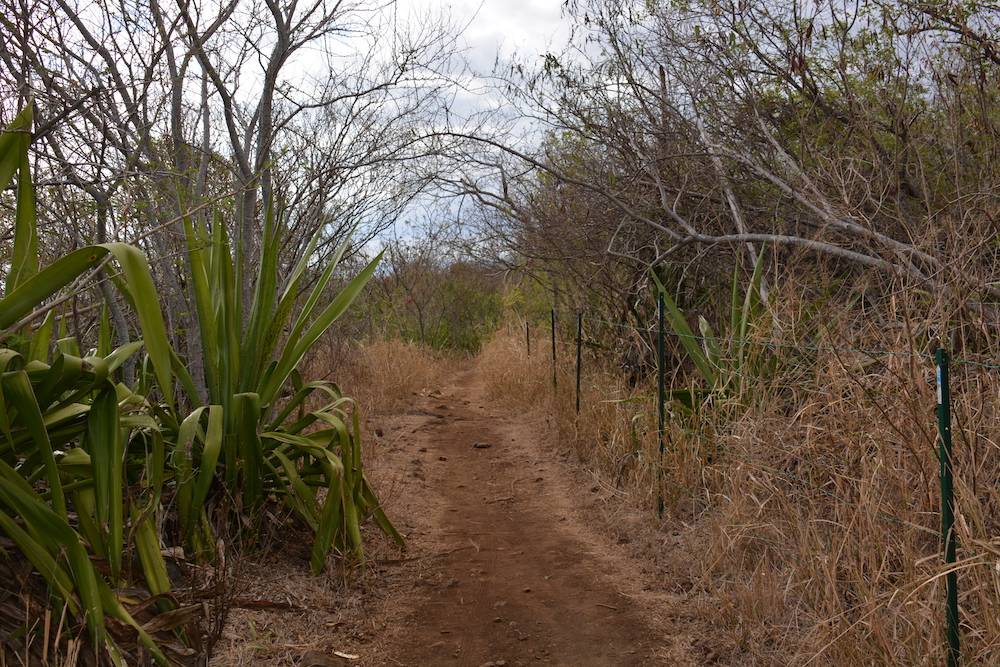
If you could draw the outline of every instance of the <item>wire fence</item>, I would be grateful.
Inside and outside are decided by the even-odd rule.
[[[558,391],[558,322],[565,318],[575,321],[575,408],[578,415],[581,409],[581,380],[586,327],[596,325],[640,335],[655,346],[657,401],[657,435],[660,464],[657,468],[657,512],[661,517],[664,511],[663,480],[663,458],[668,446],[667,374],[666,341],[672,339],[683,342],[692,340],[703,346],[726,345],[727,349],[750,344],[770,353],[793,351],[800,353],[826,353],[841,357],[855,355],[874,360],[905,358],[933,369],[936,387],[937,457],[940,468],[939,480],[940,500],[940,539],[945,569],[945,621],[946,657],[948,666],[958,665],[960,657],[960,627],[956,557],[958,543],[955,525],[954,466],[952,436],[951,369],[961,366],[986,370],[1000,370],[1000,362],[976,357],[951,357],[945,349],[937,345],[933,351],[887,349],[834,344],[796,343],[690,333],[666,329],[664,319],[664,302],[660,295],[655,319],[646,326],[610,321],[581,311],[569,313],[551,309],[549,326],[553,391]],[[525,322],[525,352],[531,356],[531,325]],[[898,525],[902,523],[898,518],[885,514],[879,518]],[[847,502],[825,489],[816,489],[836,499]]]

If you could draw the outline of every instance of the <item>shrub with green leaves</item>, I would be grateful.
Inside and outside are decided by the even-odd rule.
[[[340,245],[332,261],[322,270],[302,304],[298,305],[308,266],[319,236],[315,237],[279,291],[280,221],[269,213],[265,219],[262,256],[245,326],[239,279],[246,267],[233,266],[233,252],[224,225],[217,222],[209,231],[190,219],[184,220],[198,320],[204,353],[205,391],[209,401],[180,421],[176,436],[179,469],[178,494],[180,517],[189,544],[199,553],[209,552],[214,541],[201,530],[208,525],[205,502],[216,466],[228,490],[242,498],[245,511],[251,511],[270,495],[285,502],[315,533],[312,560],[313,571],[321,571],[331,547],[361,563],[364,557],[359,524],[367,514],[400,545],[402,540],[385,516],[363,474],[358,414],[352,402],[331,382],[303,382],[296,370],[307,352],[356,298],[375,271],[381,256],[376,257],[331,300],[322,302],[348,242]],[[197,406],[200,394],[187,374],[179,376],[189,402]],[[306,404],[314,394],[325,398],[324,406],[309,411]],[[317,489],[325,489],[325,497],[320,498]]]
[[[774,372],[774,358],[761,340],[762,332],[766,332],[770,325],[769,312],[761,297],[763,257],[762,252],[758,257],[749,283],[741,294],[740,283],[740,263],[736,265],[732,280],[729,319],[725,324],[729,331],[720,336],[704,316],[699,316],[699,333],[695,334],[687,319],[655,271],[650,271],[664,304],[664,317],[703,380],[704,386],[700,388],[675,389],[672,396],[680,404],[692,408],[705,396],[711,395],[742,399],[752,384]]]
[[[327,303],[325,299],[337,259],[321,270],[306,298],[302,300],[315,239],[278,293],[279,222],[268,215],[255,291],[245,318],[240,297],[248,267],[236,261],[221,219],[206,228],[185,220],[193,288],[204,352],[205,391],[201,393],[171,345],[146,257],[138,248],[117,242],[80,248],[39,269],[34,190],[28,164],[32,110],[28,106],[0,136],[0,190],[17,178],[14,243],[0,314],[0,527],[76,622],[86,625],[94,648],[116,665],[134,661],[129,649],[115,639],[125,627],[159,664],[169,664],[165,645],[182,652],[198,640],[198,629],[189,627],[202,605],[181,606],[173,595],[161,547],[174,539],[160,532],[164,523],[177,523],[188,548],[202,558],[211,558],[216,537],[210,528],[236,513],[252,514],[267,501],[283,502],[315,533],[311,567],[318,573],[333,549],[356,563],[364,561],[360,524],[370,515],[381,529],[402,544],[363,474],[359,417],[353,403],[332,383],[303,381],[296,370],[307,351],[356,298],[377,267],[378,257]],[[143,338],[112,351],[109,318],[103,317],[96,348],[82,354],[80,340],[56,335],[59,294],[73,283],[84,285],[102,270],[115,271],[112,278],[133,311]],[[144,350],[146,372],[134,388],[116,380],[116,369]],[[125,578],[133,554],[141,565],[139,577]],[[306,403],[314,395],[326,397],[322,406],[312,410]],[[152,627],[137,619],[143,616],[158,615]],[[237,498],[236,504],[212,503],[213,498]],[[164,522],[174,511],[176,522]]]
[[[108,634],[107,618],[131,627],[146,651],[160,663],[167,664],[167,656],[127,608],[121,591],[142,584],[149,596],[162,596],[158,607],[165,612],[177,612],[169,597],[170,583],[155,527],[162,509],[159,500],[165,481],[165,442],[146,398],[114,380],[115,370],[144,346],[140,340],[110,352],[105,345],[110,336],[101,334],[102,348],[83,355],[75,338],[62,337],[53,344],[54,310],[33,331],[25,321],[53,295],[81,276],[110,261],[116,262],[131,290],[152,292],[153,301],[137,299],[139,319],[145,331],[157,325],[162,336],[147,338],[147,349],[163,348],[167,343],[146,260],[138,249],[119,243],[81,248],[38,271],[33,187],[27,161],[31,116],[29,106],[0,137],[0,189],[17,176],[14,250],[0,308],[0,429],[0,528],[46,581],[54,597],[88,628],[92,644],[115,663],[126,664],[125,654]],[[139,555],[143,581],[125,581],[122,565],[133,551]],[[160,622],[159,628],[168,632],[190,621],[190,615],[173,613],[176,623]]]

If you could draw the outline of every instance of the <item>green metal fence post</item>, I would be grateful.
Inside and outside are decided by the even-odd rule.
[[[960,652],[957,575],[953,568],[956,558],[955,508],[953,482],[953,472],[949,367],[949,357],[944,349],[938,348],[935,354],[937,373],[937,412],[940,443],[941,532],[944,549],[945,566],[951,570],[945,575],[946,589],[947,655],[947,666],[955,667],[959,664]]]
[[[556,352],[556,314],[555,309],[551,309],[551,341],[552,363],[552,382],[554,389],[557,385],[557,374],[556,361],[557,357]]]
[[[582,312],[579,311],[577,321],[576,352],[576,412],[578,415],[580,411],[581,391],[581,380],[582,344]]]
[[[527,352],[527,356],[530,357],[531,353],[530,325],[526,318],[525,325],[526,346]]]
[[[665,450],[665,358],[664,335],[664,298],[662,292],[658,292],[657,310],[658,326],[657,349],[657,373],[659,461],[657,468],[657,506],[658,516],[662,518],[664,512],[663,481],[663,458]]]

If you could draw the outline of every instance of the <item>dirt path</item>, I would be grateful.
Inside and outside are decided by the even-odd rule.
[[[412,454],[410,479],[419,483],[420,491],[408,490],[404,496],[417,502],[406,511],[406,520],[413,523],[410,544],[432,563],[421,574],[416,595],[407,600],[408,611],[398,620],[383,657],[388,664],[419,665],[462,664],[650,665],[666,662],[655,654],[663,644],[658,622],[636,590],[635,573],[577,516],[574,498],[589,489],[575,488],[548,454],[540,449],[529,426],[501,416],[484,400],[482,387],[474,368],[457,376],[455,385],[419,401],[408,422],[396,425],[411,432],[401,440],[397,453]]]
[[[677,628],[670,597],[586,514],[596,501],[598,488],[539,440],[539,426],[510,416],[488,404],[474,365],[458,373],[452,384],[417,396],[405,414],[375,419],[368,427],[377,437],[373,474],[390,516],[408,539],[408,551],[401,555],[376,540],[366,580],[345,586],[332,575],[324,581],[308,576],[305,547],[299,559],[292,543],[269,562],[257,564],[247,578],[254,582],[249,597],[286,600],[293,611],[237,610],[230,619],[222,654],[212,665],[288,664],[315,667],[332,664],[375,665],[554,665],[581,666],[690,664],[689,655],[675,656]]]

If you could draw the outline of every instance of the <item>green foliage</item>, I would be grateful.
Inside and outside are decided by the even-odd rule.
[[[506,311],[515,313],[529,322],[534,323],[548,320],[552,306],[552,291],[545,286],[534,280],[521,280],[506,289],[504,293],[504,307]]]
[[[143,346],[138,341],[103,355],[81,355],[75,340],[61,337],[49,355],[54,322],[51,313],[32,335],[7,336],[8,347],[0,348],[0,428],[5,436],[0,444],[0,527],[48,583],[51,591],[74,616],[84,619],[94,646],[103,648],[113,662],[122,663],[122,654],[106,632],[105,619],[109,617],[133,627],[146,650],[161,664],[167,664],[167,658],[121,603],[117,591],[125,585],[122,564],[136,538],[125,534],[126,503],[134,508],[148,505],[154,513],[161,509],[153,500],[150,472],[164,470],[164,448],[148,451],[144,443],[161,437],[145,398],[112,380],[114,371]],[[26,158],[31,115],[30,106],[0,138],[0,189],[17,175],[18,193],[13,261],[0,307],[0,326],[9,327],[61,288],[108,257],[114,257],[137,288],[152,284],[144,259],[134,248],[115,244],[83,248],[38,272],[33,190]],[[166,570],[157,540],[154,550],[147,548],[141,564],[148,591],[168,592],[169,581],[152,584]],[[144,301],[140,320],[147,325],[159,315],[153,291],[151,304]],[[130,486],[129,478],[141,480]]]
[[[266,215],[261,260],[244,328],[239,277],[244,269],[233,265],[234,252],[221,222],[206,230],[190,219],[184,222],[194,282],[195,303],[205,354],[204,376],[207,402],[181,422],[177,440],[184,443],[181,520],[189,546],[197,553],[209,553],[213,542],[203,533],[208,523],[205,504],[216,469],[231,493],[239,494],[248,510],[256,509],[265,498],[273,496],[285,502],[315,533],[312,566],[318,573],[332,547],[360,562],[363,558],[359,523],[373,513],[393,538],[402,543],[371,496],[364,493],[359,424],[354,406],[332,383],[318,382],[290,387],[303,357],[320,336],[347,310],[373,275],[382,256],[378,255],[327,304],[322,303],[335,269],[346,248],[346,240],[321,273],[301,306],[296,307],[307,273],[307,262],[319,238],[314,238],[279,295],[279,252],[282,242],[280,221],[268,211]],[[297,417],[314,394],[325,397],[326,405]],[[187,388],[187,401],[198,406],[201,395],[193,385]],[[322,503],[314,490],[326,489]],[[203,417],[208,420],[204,429],[199,426]]]
[[[463,279],[452,272],[453,279],[445,280],[440,287],[441,299],[447,306],[441,318],[431,330],[426,342],[436,349],[452,349],[470,353],[478,352],[485,338],[496,329],[502,316],[502,305],[500,296],[492,286],[486,287],[477,281]]]
[[[441,266],[420,265],[416,262],[408,263],[398,259],[390,275],[377,275],[376,297],[368,299],[363,316],[380,323],[382,335],[393,336],[439,350],[477,353],[486,338],[498,327],[504,311],[503,299],[498,286],[486,267],[466,262],[456,262]]]
[[[707,389],[714,395],[732,397],[743,400],[750,387],[774,371],[774,359],[761,339],[770,327],[770,314],[761,297],[763,254],[759,254],[749,283],[742,294],[740,288],[740,266],[737,262],[732,281],[728,323],[720,336],[703,316],[698,316],[699,330],[697,334],[692,330],[685,315],[679,308],[655,271],[649,271],[663,300],[665,318],[701,377]],[[691,408],[695,405],[695,389],[684,389],[678,402]]]
[[[247,268],[237,263],[220,219],[207,230],[186,219],[185,230],[204,354],[205,375],[204,396],[171,346],[149,266],[139,248],[115,243],[81,248],[38,270],[33,188],[27,160],[31,114],[29,106],[0,137],[0,190],[18,178],[14,248],[4,296],[0,301],[0,504],[0,527],[72,616],[86,624],[92,643],[115,664],[125,664],[125,655],[107,632],[106,618],[131,626],[148,654],[161,664],[169,664],[166,655],[125,606],[124,591],[141,587],[157,600],[155,609],[173,614],[156,621],[161,633],[189,636],[179,629],[200,607],[176,609],[158,532],[168,511],[176,511],[183,539],[194,554],[211,557],[215,540],[208,510],[221,489],[239,501],[234,509],[251,514],[270,498],[286,504],[316,533],[311,562],[314,572],[322,570],[332,548],[360,563],[363,558],[360,524],[368,517],[402,546],[402,539],[386,517],[363,475],[359,418],[352,401],[330,382],[303,383],[296,369],[309,348],[354,301],[377,268],[378,256],[326,304],[322,301],[337,260],[324,267],[304,303],[298,305],[315,239],[278,294],[279,222],[267,216],[261,263],[244,327],[241,281]],[[34,331],[19,323],[33,321],[51,297],[76,280],[113,261],[120,274],[114,282],[134,311],[144,338],[111,351],[111,324],[103,313],[96,350],[84,355],[51,309]],[[115,370],[144,348],[146,356],[135,388],[115,381]],[[126,580],[131,554],[138,556],[142,576]],[[307,402],[314,394],[326,398],[324,406],[310,410]]]

